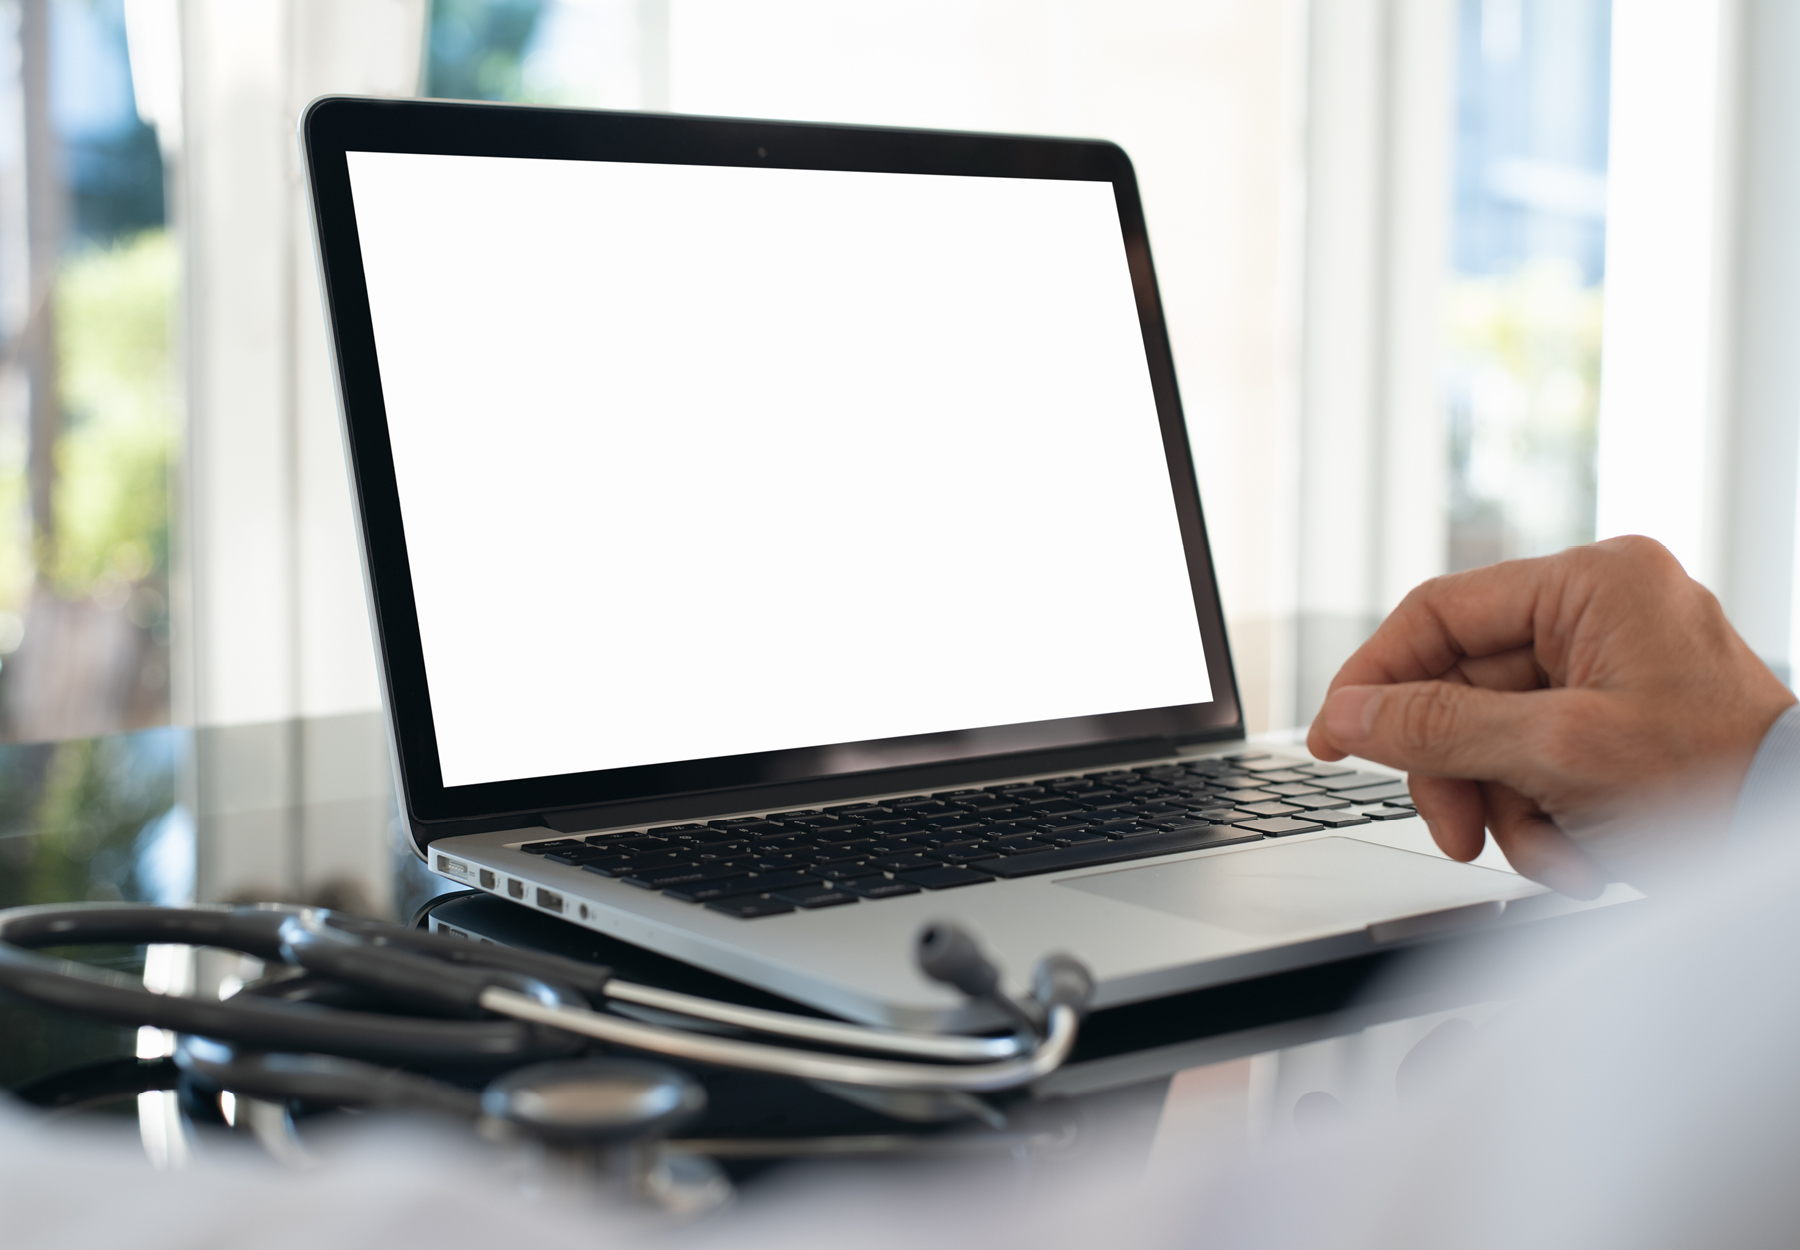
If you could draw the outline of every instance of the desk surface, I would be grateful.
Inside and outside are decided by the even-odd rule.
[[[402,920],[424,913],[497,941],[549,949],[606,962],[638,980],[744,1001],[770,1001],[757,991],[494,899],[461,897],[460,888],[429,873],[392,833],[392,796],[373,783],[339,787],[285,805],[267,802],[266,726],[241,732],[167,729],[54,744],[0,746],[0,906],[91,900],[184,901],[190,897],[289,898]],[[1033,1091],[1041,1097],[1080,1097],[1133,1088],[1158,1092],[1174,1076],[1174,1119],[1183,1088],[1236,1089],[1250,1131],[1287,1123],[1303,1096],[1323,1093],[1348,1104],[1390,1097],[1405,1056],[1452,1021],[1477,1022],[1511,991],[1504,985],[1468,980],[1421,995],[1393,977],[1398,954],[1383,954],[1099,1013],[1088,1022],[1073,1062]],[[11,1088],[77,1064],[138,1053],[136,1031],[96,1025],[17,1003],[0,1001],[0,1086]],[[375,742],[365,722],[339,720],[329,731],[362,750],[343,771],[366,779],[386,776],[364,757]],[[141,968],[142,951],[91,952],[88,956],[122,970]],[[1606,923],[1603,915],[1563,917],[1529,940],[1556,941],[1556,926]],[[306,862],[332,836],[354,847],[334,860]],[[269,880],[261,890],[248,886],[258,870]],[[207,889],[236,880],[238,890]]]

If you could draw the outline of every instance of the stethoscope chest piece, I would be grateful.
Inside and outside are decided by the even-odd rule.
[[[661,1138],[690,1122],[706,1108],[706,1094],[698,1083],[670,1066],[638,1060],[603,1058],[544,1062],[511,1072],[488,1085],[480,1095],[483,1114],[543,1140],[573,1144]]]

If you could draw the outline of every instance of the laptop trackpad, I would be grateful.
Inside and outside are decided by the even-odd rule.
[[[1533,892],[1530,883],[1510,874],[1343,837],[1334,837],[1122,870],[1061,881],[1059,885],[1253,935],[1272,935],[1322,929],[1340,930]]]

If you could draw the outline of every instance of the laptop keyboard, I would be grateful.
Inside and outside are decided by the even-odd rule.
[[[1411,816],[1412,804],[1404,780],[1255,751],[1229,756],[846,804],[529,843],[520,850],[744,919],[919,893]]]

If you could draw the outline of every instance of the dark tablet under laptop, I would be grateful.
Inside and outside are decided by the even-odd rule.
[[[1515,877],[1391,847],[1404,791],[1389,778],[1249,752],[1134,173],[1123,151],[1108,142],[461,104],[325,98],[306,112],[303,137],[400,789],[416,847],[444,875],[839,1013],[885,1023],[949,1023],[954,1000],[911,969],[908,940],[923,920],[947,914],[972,927],[1018,975],[1048,948],[1071,949],[1097,971],[1101,1003],[1125,1001],[1363,950],[1394,919],[1488,907],[1535,890]]]

